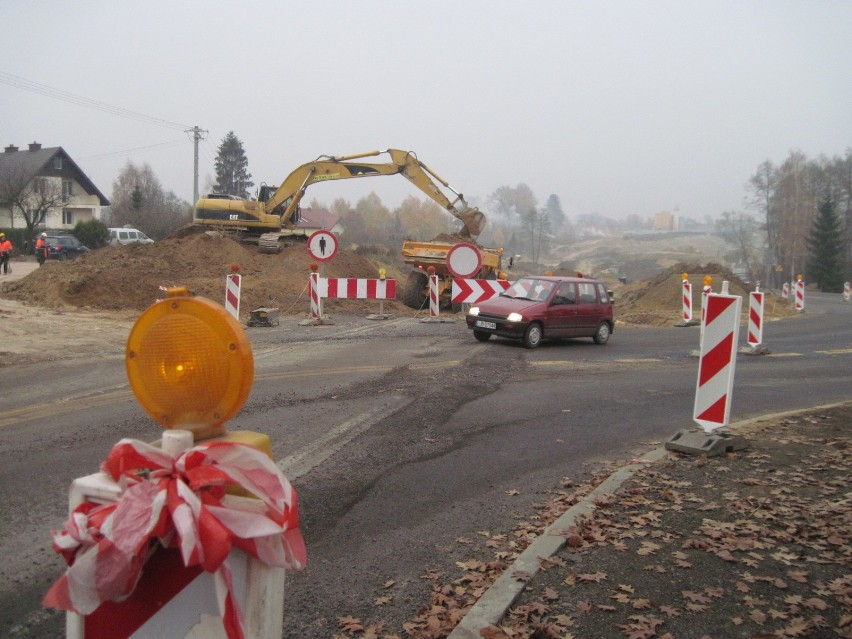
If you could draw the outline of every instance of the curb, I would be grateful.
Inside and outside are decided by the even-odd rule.
[[[499,624],[506,612],[540,568],[540,560],[548,558],[561,550],[568,543],[561,532],[575,524],[578,518],[597,509],[594,502],[602,495],[612,493],[635,474],[639,468],[665,458],[670,451],[660,447],[649,452],[617,470],[556,520],[531,544],[515,560],[472,607],[446,639],[481,639],[480,630]],[[851,402],[837,402],[806,408],[780,412],[746,419],[731,425],[730,429],[753,430],[763,422],[847,405]],[[522,580],[514,577],[519,571],[530,577]]]
[[[665,457],[669,452],[663,448],[657,448],[616,471],[557,519],[534,542],[528,546],[475,604],[446,639],[481,639],[480,630],[489,626],[498,624],[504,616],[506,611],[526,586],[526,580],[515,579],[514,575],[520,571],[532,577],[539,571],[540,559],[547,558],[559,552],[568,542],[560,532],[575,524],[578,518],[596,509],[595,502],[598,497],[613,492],[634,475],[638,469],[648,463],[653,463]]]

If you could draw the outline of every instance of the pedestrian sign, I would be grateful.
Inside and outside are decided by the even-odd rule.
[[[333,258],[336,254],[338,250],[338,240],[334,234],[325,230],[319,230],[310,235],[308,239],[308,249],[312,257],[319,261],[327,261]]]

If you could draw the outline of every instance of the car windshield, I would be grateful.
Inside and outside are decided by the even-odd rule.
[[[500,295],[520,299],[527,299],[533,301],[545,301],[549,298],[554,286],[554,282],[550,281],[533,278],[522,278],[516,282]]]

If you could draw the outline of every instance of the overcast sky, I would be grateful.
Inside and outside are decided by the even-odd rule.
[[[277,184],[296,167],[321,155],[345,155],[390,147],[410,150],[469,199],[482,204],[497,187],[528,184],[542,207],[550,194],[557,194],[567,215],[595,212],[611,217],[671,211],[697,218],[743,208],[744,184],[764,159],[780,164],[794,148],[812,157],[841,155],[852,146],[852,1],[560,1],[449,0],[332,2],[38,1],[0,0],[0,144],[62,146],[108,198],[115,178],[127,161],[149,164],[165,188],[190,202],[193,182],[193,146],[184,129],[197,125],[208,132],[200,147],[201,191],[212,172],[217,147],[230,129],[242,140],[254,182]],[[354,201],[374,190],[391,209],[408,195],[423,196],[402,178],[389,177],[311,186],[306,197],[329,203],[338,195]],[[39,93],[11,85],[16,77],[37,85]],[[120,116],[106,107],[150,117],[147,121]],[[80,97],[101,108],[81,106]],[[48,88],[66,99],[44,95]]]

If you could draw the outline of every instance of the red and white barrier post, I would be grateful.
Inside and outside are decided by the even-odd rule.
[[[696,386],[693,419],[701,429],[679,430],[665,445],[666,449],[690,454],[712,456],[746,448],[745,438],[724,429],[729,423],[735,367],[742,297],[727,295],[727,282],[723,282],[722,294],[709,294],[705,300],[704,313],[705,332],[700,352],[700,360]]]
[[[705,311],[705,327],[704,338],[701,348],[693,416],[694,421],[708,433],[728,425],[735,368],[742,297],[712,293],[707,296]]]
[[[752,348],[756,348],[762,343],[763,335],[763,326],[765,297],[763,292],[758,291],[750,292],[749,299],[749,304],[748,343]]]
[[[312,321],[321,322],[322,320],[322,298],[320,294],[319,286],[320,278],[316,268],[318,268],[316,264],[311,264],[312,273],[310,275],[310,317]]]
[[[438,286],[438,277],[434,272],[434,267],[430,267],[429,277],[430,313],[430,318],[437,319],[439,315],[440,300]]]
[[[844,288],[843,297],[845,301],[850,301],[852,298],[852,284],[847,280],[844,284]]]
[[[682,319],[684,323],[691,322],[693,318],[692,299],[692,286],[688,278],[688,274],[683,272],[682,279]]]
[[[240,268],[238,264],[231,264],[231,273],[226,276],[225,308],[235,319],[239,321],[240,298],[241,292],[241,276],[239,272]]]
[[[703,279],[703,287],[701,301],[701,313],[700,336],[700,344],[703,344],[705,328],[706,308],[707,298],[712,292],[712,278],[710,275],[706,275]]]
[[[789,282],[786,281],[783,283],[781,296],[785,299],[789,299],[790,295],[790,287]]]
[[[805,283],[802,275],[801,274],[797,276],[794,293],[795,297],[795,311],[803,312],[805,308]]]

